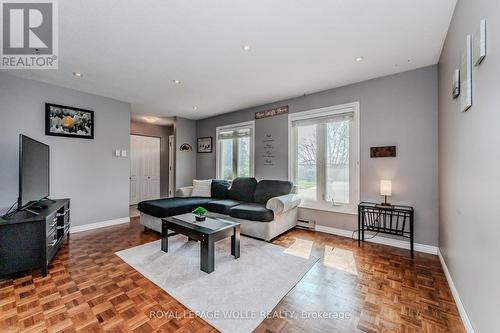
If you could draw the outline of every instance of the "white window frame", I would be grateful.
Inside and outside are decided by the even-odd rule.
[[[220,146],[219,133],[224,132],[230,130],[236,130],[240,129],[251,128],[250,145],[250,161],[249,159],[250,167],[250,177],[254,177],[255,167],[255,121],[249,121],[228,125],[216,127],[216,177],[219,178],[220,176]]]
[[[354,193],[352,197],[355,202],[350,202],[349,205],[336,205],[323,201],[309,201],[303,200],[300,207],[319,210],[357,215],[357,205],[360,200],[360,124],[359,117],[360,103],[357,101],[355,102],[315,109],[288,114],[288,145],[289,149],[288,154],[289,158],[288,163],[288,176],[289,180],[294,181],[295,163],[297,144],[293,141],[297,139],[293,134],[292,122],[299,120],[305,120],[313,118],[329,116],[351,112],[353,113],[354,135],[355,142],[349,143],[354,146],[354,156],[349,158],[354,158],[354,165],[355,169],[354,178]]]

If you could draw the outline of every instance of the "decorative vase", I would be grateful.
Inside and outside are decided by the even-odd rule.
[[[201,222],[205,221],[206,217],[205,215],[195,215],[195,217],[196,221]]]

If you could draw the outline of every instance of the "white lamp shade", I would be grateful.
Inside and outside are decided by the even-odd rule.
[[[385,196],[391,196],[392,192],[392,181],[390,180],[381,180],[380,183],[380,195]]]

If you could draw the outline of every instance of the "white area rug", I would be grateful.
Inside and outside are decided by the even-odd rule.
[[[250,333],[258,326],[280,301],[310,269],[319,258],[315,257],[304,258],[293,253],[286,253],[285,248],[242,236],[241,241],[241,257],[235,260],[230,253],[230,237],[216,244],[215,271],[209,275],[199,270],[200,260],[200,246],[198,242],[188,242],[185,236],[177,235],[169,238],[169,253],[162,252],[160,248],[160,240],[115,253],[131,266],[220,331],[226,333]]]

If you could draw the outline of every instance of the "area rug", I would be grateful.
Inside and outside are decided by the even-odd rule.
[[[260,324],[279,302],[300,280],[320,257],[307,257],[285,252],[285,248],[247,237],[241,237],[241,257],[235,260],[230,253],[230,238],[223,240],[216,244],[215,271],[210,274],[200,271],[200,246],[199,242],[189,241],[182,235],[177,235],[169,238],[169,253],[162,252],[160,248],[160,240],[118,252],[118,256],[151,281],[160,287],[192,311],[223,333],[250,333]],[[152,314],[166,317],[176,314]]]

